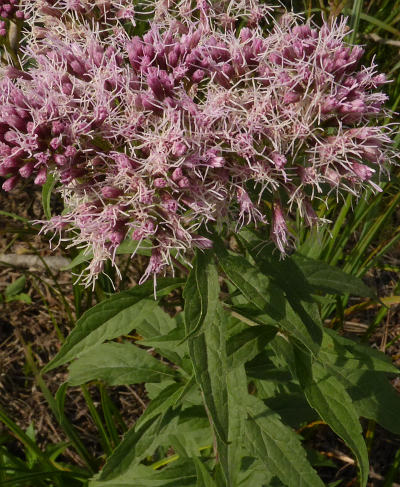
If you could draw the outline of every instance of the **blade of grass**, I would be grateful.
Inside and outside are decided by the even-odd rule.
[[[397,29],[383,21],[380,20],[375,17],[366,14],[362,12],[359,13],[359,18],[374,25],[379,28],[391,33],[392,34],[397,37],[400,37],[400,30]],[[352,14],[352,12],[350,13],[349,9],[344,9],[344,11],[343,11],[345,15]],[[356,37],[355,36],[351,36],[351,39]],[[357,26],[357,31],[358,29],[358,24]],[[356,2],[360,0],[356,0]]]
[[[108,456],[112,453],[113,447],[109,438],[108,437],[107,432],[103,424],[99,414],[94,404],[90,394],[86,386],[82,384],[81,388],[82,392],[90,413],[97,428],[99,433],[99,440],[102,447],[107,456]]]
[[[113,409],[111,404],[112,402],[103,384],[99,385],[100,392],[101,404],[104,417],[106,424],[107,429],[111,438],[113,449],[120,443],[120,440],[113,416],[112,409]]]
[[[363,275],[365,269],[361,261],[365,251],[379,232],[381,231],[384,224],[388,218],[394,211],[397,207],[400,200],[400,191],[392,199],[384,212],[380,214],[367,233],[357,244],[351,254],[351,259],[349,259],[348,264],[344,267],[344,271],[355,275],[359,277]]]
[[[383,486],[384,487],[391,487],[394,485],[394,481],[396,480],[398,473],[400,469],[400,449],[398,449],[396,453],[392,464],[389,469],[388,474],[387,472]]]
[[[26,360],[34,375],[35,380],[47,402],[52,412],[68,437],[76,450],[91,472],[92,473],[97,472],[97,465],[93,457],[88,451],[81,440],[75,429],[65,416],[62,408],[60,408],[52,394],[48,388],[39,371],[34,360],[31,352],[29,348],[26,344],[18,329],[14,329],[17,337],[24,348]]]
[[[352,32],[351,30],[350,38],[349,40],[351,44],[355,44],[358,34],[360,19],[362,11],[363,5],[363,0],[354,0],[353,3],[353,7],[351,13],[351,18],[350,25]]]
[[[49,460],[46,456],[32,439],[0,408],[0,421],[12,432],[13,436],[23,444],[26,448],[31,450],[40,460],[44,464],[50,467],[54,468],[55,464]]]

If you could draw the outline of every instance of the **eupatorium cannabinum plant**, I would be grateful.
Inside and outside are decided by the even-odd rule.
[[[108,259],[114,264],[120,243],[133,240],[133,254],[144,245],[152,253],[139,285],[127,292],[116,294],[85,313],[47,370],[79,357],[70,367],[72,385],[99,378],[109,383],[162,382],[149,408],[115,451],[93,485],[220,485],[271,485],[275,476],[288,486],[322,485],[290,426],[298,427],[305,419],[289,420],[281,410],[282,394],[304,405],[310,418],[321,418],[348,443],[359,463],[362,486],[366,484],[368,473],[367,453],[358,418],[364,416],[388,424],[376,405],[360,399],[363,382],[371,388],[397,370],[382,356],[324,329],[318,308],[325,292],[375,297],[362,282],[324,264],[295,255],[278,260],[296,242],[291,223],[295,215],[307,226],[320,224],[314,205],[348,193],[358,196],[368,187],[381,192],[380,179],[399,155],[392,149],[389,125],[383,125],[386,77],[372,64],[362,63],[362,48],[345,43],[348,30],[345,19],[316,25],[288,12],[277,12],[255,1],[164,1],[152,2],[40,0],[23,4],[28,21],[20,54],[20,65],[2,68],[0,86],[0,174],[5,192],[28,178],[41,185],[54,178],[65,205],[64,211],[43,223],[43,230],[52,232],[68,245],[83,249],[90,261],[84,281],[93,284]],[[142,283],[176,265],[190,273],[187,280],[157,278],[157,300],[183,285],[184,312],[171,319],[152,299],[152,283]],[[179,452],[178,467],[169,467],[157,474],[143,462],[157,447]],[[189,422],[200,414],[206,444],[177,442],[174,431],[182,431],[185,414]],[[154,350],[176,366],[161,365],[138,345],[106,342],[134,329],[146,340],[139,343]],[[236,254],[223,245],[229,234],[236,237]],[[285,374],[279,386],[269,374],[277,370]],[[323,272],[329,283],[316,280],[315,271]],[[389,386],[391,405],[399,401]]]

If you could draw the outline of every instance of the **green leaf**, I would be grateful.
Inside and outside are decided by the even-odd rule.
[[[130,343],[104,343],[96,346],[72,363],[69,368],[69,385],[79,385],[97,379],[102,380],[110,385],[127,385],[145,382],[159,382],[165,379],[170,379],[176,376],[174,370],[168,367],[145,351],[137,346]]]
[[[351,449],[357,458],[361,476],[361,485],[365,487],[368,479],[369,468],[368,455],[367,449],[362,434],[362,429],[359,420],[357,411],[354,406],[351,398],[341,383],[321,365],[316,361],[312,366],[312,375],[311,372],[311,360],[309,356],[297,349],[295,353],[297,374],[308,402],[317,411],[320,416],[332,429],[336,434],[342,438]]]
[[[12,283],[8,285],[4,291],[4,294],[6,298],[6,301],[8,297],[9,298],[14,297],[19,294],[24,290],[26,283],[26,277],[23,275],[18,278]]]
[[[174,407],[178,405],[184,389],[186,384],[173,383],[169,385],[164,389],[162,389],[158,396],[151,400],[144,412],[137,421],[135,427],[137,428],[151,419],[160,414],[165,414],[170,407]]]
[[[169,314],[164,311],[160,306],[154,306],[149,309],[147,314],[138,324],[135,328],[137,333],[139,333],[145,339],[153,339],[161,336],[165,336],[177,328],[177,318],[171,318]]]
[[[250,302],[277,322],[284,317],[283,311],[284,297],[283,292],[276,286],[271,281],[267,276],[259,272],[259,270],[250,264],[245,258],[238,255],[233,256],[227,253],[220,242],[216,240],[216,246],[215,248],[218,259],[223,271],[232,282]]]
[[[268,471],[277,476],[286,485],[290,487],[324,487],[323,483],[307,460],[305,451],[301,445],[299,436],[288,427],[282,423],[278,415],[265,406],[263,402],[255,397],[249,395],[243,399],[248,416],[245,431],[245,437],[252,455],[263,461]]]
[[[225,343],[224,339],[225,329],[224,319],[222,310],[218,309],[217,317],[214,322],[208,326],[205,333],[192,337],[189,343],[189,349],[193,364],[196,380],[202,391],[205,403],[213,422],[213,426],[218,437],[221,442],[226,445],[228,441],[228,424],[227,395],[225,374],[227,369]]]
[[[204,465],[197,457],[194,457],[193,460],[195,464],[197,475],[197,480],[196,487],[217,487],[217,485]]]
[[[179,487],[196,487],[196,480],[197,476],[194,462],[190,459],[176,461],[160,470],[155,470],[150,467],[142,465],[138,465],[128,471],[124,474],[107,481],[97,480],[90,481],[89,487]]]
[[[242,487],[266,487],[266,486],[270,487],[273,474],[266,469],[265,465],[262,461],[252,457],[247,456],[242,459],[241,468],[239,479],[239,486]]]
[[[211,427],[203,405],[186,408],[180,413],[176,431],[168,436],[168,441],[176,453],[182,458],[195,457],[199,455],[201,450],[207,450],[211,452],[213,441],[213,436]]]
[[[6,298],[6,302],[11,302],[16,301],[23,302],[27,304],[31,304],[32,303],[32,299],[31,298],[28,294],[24,293],[19,293],[21,294],[14,295]]]
[[[212,254],[209,252],[202,252],[198,251],[194,260],[192,269],[190,273],[184,289],[183,296],[185,301],[185,305],[184,309],[186,333],[188,337],[198,332],[202,326],[213,320],[219,297],[219,288],[217,271],[212,261]]]
[[[176,427],[176,421],[172,421],[177,417],[177,411],[173,412],[169,408],[166,413],[155,416],[140,424],[139,427],[134,427],[125,434],[121,442],[109,458],[98,476],[98,480],[105,481],[113,480],[117,486],[121,476],[126,476],[129,478],[130,472],[134,471],[136,467],[142,459],[152,453],[159,444],[162,437],[166,435]],[[110,484],[114,486],[114,482]]]
[[[385,372],[398,375],[400,370],[392,364],[391,358],[379,351],[341,336],[335,331],[325,327],[319,358],[320,362],[323,364],[329,363],[341,369],[347,369],[358,370],[363,369],[378,372]]]
[[[103,342],[131,332],[136,326],[140,326],[142,320],[146,318],[149,312],[157,306],[157,302],[149,299],[153,293],[153,283],[149,281],[142,285],[136,286],[130,290],[118,293],[98,304],[83,314],[79,320],[54,359],[44,368],[44,372],[51,370],[69,361]],[[172,290],[181,285],[183,281],[179,279],[159,279],[157,286],[157,297],[167,295]]]
[[[229,367],[226,377],[227,386],[228,408],[228,468],[230,484],[234,487],[238,482],[241,460],[243,453],[243,438],[245,430],[246,413],[242,406],[243,396],[247,396],[247,378],[243,364],[235,367]]]
[[[334,294],[348,294],[375,299],[376,295],[361,279],[352,275],[346,273],[340,269],[332,266],[322,261],[309,258],[294,254],[292,258],[304,274],[308,284],[316,291]]]
[[[200,387],[209,417],[216,436],[216,441],[222,473],[227,485],[234,487],[240,461],[240,417],[235,417],[231,411],[232,401],[232,389],[231,378],[227,364],[226,346],[227,334],[227,315],[218,303],[219,291],[218,276],[210,254],[198,254],[184,291],[186,333],[189,338],[188,343],[196,380]]]
[[[330,369],[345,388],[351,398],[358,415],[375,421],[388,430],[396,434],[400,434],[400,417],[398,413],[400,409],[400,397],[397,391],[388,380],[384,373],[365,370],[355,370],[343,369],[339,367],[334,367]]]
[[[264,399],[264,403],[281,417],[284,423],[289,425],[293,428],[298,429],[303,424],[312,422],[318,420],[318,416],[315,410],[310,407],[304,396],[299,390],[298,392],[290,393],[284,393],[274,394],[274,396]],[[257,392],[257,397],[260,397],[258,390]]]
[[[267,343],[274,338],[277,332],[277,329],[271,326],[259,325],[260,326],[249,327],[234,335],[228,340],[227,344],[228,364],[229,368],[235,367],[251,360],[261,351],[262,351]]]
[[[136,328],[136,332],[146,338],[139,343],[149,347],[153,347],[163,356],[177,365],[181,366],[185,355],[188,356],[187,342],[184,340],[185,336],[185,326],[182,318],[183,313],[179,314],[172,318],[159,307],[152,309]]]
[[[274,322],[269,315],[261,312],[249,306],[237,308],[233,310],[239,310],[239,314],[246,319],[252,321],[253,323],[269,327],[272,325],[280,328],[285,332],[295,338],[306,346],[314,355],[318,355],[319,351],[319,346],[322,340],[322,326],[320,326],[320,321],[319,316],[313,316],[316,311],[313,305],[306,303],[299,303],[295,311],[289,301],[285,299],[282,304],[281,311],[285,315],[278,322]]]
[[[256,254],[254,258],[266,268],[261,268],[262,272],[256,267],[252,265],[243,257],[229,255],[217,239],[216,244],[216,252],[223,271],[236,287],[245,295],[248,300],[262,312],[255,317],[242,310],[241,314],[261,324],[265,324],[279,326],[297,339],[317,356],[322,339],[322,326],[317,305],[312,302],[310,295],[304,296],[310,301],[302,300],[307,284],[301,273],[297,272],[295,266],[291,265],[288,269],[278,267],[276,261],[272,260],[267,262],[263,260],[264,253]],[[275,283],[269,276],[273,276]],[[291,263],[287,260],[286,265]]]
[[[51,219],[51,212],[50,201],[52,192],[57,182],[57,179],[54,174],[50,173],[49,174],[45,183],[42,188],[42,204],[45,215],[45,216],[48,220]]]

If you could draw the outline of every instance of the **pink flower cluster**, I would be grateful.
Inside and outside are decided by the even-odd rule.
[[[210,225],[242,227],[251,223],[270,223],[271,237],[283,253],[288,243],[287,214],[297,209],[309,225],[319,221],[310,203],[316,198],[323,199],[331,192],[349,191],[357,195],[367,183],[380,190],[374,177],[396,156],[390,148],[390,129],[370,122],[387,115],[382,108],[387,96],[378,90],[386,81],[373,65],[360,67],[361,48],[348,46],[344,41],[347,29],[345,21],[316,28],[290,13],[283,16],[265,34],[265,20],[269,10],[252,1],[210,2],[199,0],[196,5],[186,0],[177,3],[160,1],[144,36],[129,36],[115,18],[106,37],[93,23],[63,23],[63,17],[52,16],[52,30],[32,29],[24,55],[35,63],[24,72],[11,67],[4,70],[0,85],[0,176],[6,178],[2,188],[8,192],[22,179],[33,177],[37,184],[43,184],[50,173],[58,178],[65,205],[65,212],[44,224],[44,229],[58,232],[78,248],[86,248],[93,256],[86,279],[92,282],[110,257],[114,261],[117,248],[126,238],[152,246],[152,255],[143,279],[161,272],[176,256],[183,256],[195,247],[208,248],[213,244],[206,236]],[[82,0],[63,2],[73,8],[90,4]]]
[[[26,9],[34,16],[36,11],[41,16],[45,15],[59,19],[65,16],[71,15],[78,19],[89,21],[105,21],[115,19],[133,19],[135,14],[134,2],[127,0],[71,0],[24,0],[26,4]]]

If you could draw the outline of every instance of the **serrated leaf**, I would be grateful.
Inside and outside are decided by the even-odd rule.
[[[151,400],[144,412],[137,421],[135,427],[137,428],[151,419],[160,414],[164,414],[171,407],[176,406],[184,388],[186,384],[182,383],[173,383],[168,386],[159,393],[158,396]]]
[[[310,407],[304,396],[300,391],[296,393],[284,393],[276,394],[272,397],[264,399],[266,405],[280,416],[285,423],[296,429],[306,422],[310,423],[318,419],[318,416],[314,409]],[[259,395],[257,391],[257,398]]]
[[[400,409],[400,395],[390,383],[384,373],[365,370],[356,370],[342,369],[339,367],[333,367],[332,372],[343,385],[351,398],[358,415],[375,421],[388,430],[396,434],[400,434],[400,417],[398,413]]]
[[[253,396],[249,395],[243,399],[248,416],[246,423],[245,436],[252,455],[263,461],[268,471],[277,476],[286,485],[290,487],[324,487],[323,483],[307,460],[305,451],[302,447],[298,436],[288,427],[282,423],[278,415],[265,406],[263,402]]]
[[[69,368],[69,384],[73,386],[83,384],[92,380],[101,380],[110,385],[126,385],[135,384],[143,382],[160,382],[165,379],[173,379],[176,375],[175,371],[152,356],[146,351],[130,343],[111,343],[113,342],[98,345],[72,363]]]
[[[175,487],[179,486],[186,487],[196,487],[196,469],[192,460],[188,459],[176,461],[162,469],[156,470],[150,467],[142,465],[138,465],[133,468],[124,474],[112,479],[111,481],[93,480],[89,483],[89,487]]]
[[[219,291],[218,276],[210,254],[199,254],[198,254],[184,291],[186,333],[189,338],[188,343],[196,380],[200,387],[213,429],[215,433],[219,458],[225,482],[233,487],[236,481],[238,458],[237,452],[240,447],[240,439],[236,436],[231,439],[229,431],[229,425],[232,432],[236,433],[240,427],[230,410],[232,403],[228,389],[228,374],[226,349],[227,329],[227,316],[218,302]]]
[[[376,294],[359,278],[346,273],[340,269],[332,266],[322,261],[309,258],[295,254],[291,257],[304,274],[309,285],[313,287],[316,291],[337,294],[349,294],[364,297],[376,298]]]
[[[138,427],[131,428],[124,436],[121,442],[113,452],[109,458],[98,476],[98,480],[103,481],[114,480],[117,486],[121,476],[129,476],[129,472],[133,471],[144,457],[152,453],[159,444],[161,438],[176,428],[176,423],[177,411],[172,411],[169,408],[166,413],[155,416],[149,419]]]
[[[44,368],[44,372],[51,370],[69,361],[103,342],[128,333],[142,322],[158,303],[149,299],[153,292],[153,282],[147,282],[142,285],[136,286],[130,290],[119,293],[101,302],[83,314],[76,324],[55,358]],[[183,283],[181,279],[158,279],[157,292],[158,297],[165,295]]]
[[[281,327],[300,341],[317,356],[322,337],[322,325],[317,307],[315,303],[302,300],[295,295],[301,293],[306,283],[300,279],[300,284],[293,291],[291,282],[294,278],[294,272],[283,273],[276,271],[279,278],[278,285],[272,281],[267,273],[273,269],[273,265],[268,265],[264,273],[241,256],[233,256],[229,255],[218,240],[216,240],[216,251],[219,262],[224,272],[232,282],[261,313],[249,316],[248,311],[242,309],[241,314],[261,324],[264,323],[269,325],[274,324]]]
[[[273,320],[278,321],[284,317],[283,311],[284,295],[282,291],[276,286],[271,281],[267,276],[261,273],[243,257],[238,255],[233,256],[228,253],[217,239],[215,247],[217,257],[223,271],[231,281],[241,292],[253,304],[260,310],[270,316]]]
[[[228,404],[228,467],[230,486],[235,487],[238,482],[241,460],[243,453],[243,437],[245,429],[246,413],[242,406],[242,399],[247,393],[247,378],[243,364],[235,367],[229,367],[226,377]]]
[[[186,334],[188,337],[198,332],[202,326],[213,321],[219,296],[219,290],[218,277],[215,266],[212,260],[212,254],[209,252],[202,252],[198,251],[194,260],[192,269],[187,280],[183,293],[183,297],[185,301],[184,313],[185,319]]]
[[[205,449],[210,450],[213,443],[213,436],[211,427],[203,405],[185,408],[179,415],[179,420],[177,424],[176,433],[170,434],[168,440],[176,453],[182,458],[193,458],[199,455],[200,449]]]
[[[137,332],[146,338],[140,342],[143,346],[153,347],[163,356],[172,362],[178,365],[182,364],[184,357],[188,355],[187,341],[184,340],[185,336],[185,327],[180,314],[176,315],[173,319],[159,307],[153,309],[136,329]]]
[[[218,309],[218,315],[214,322],[207,327],[207,335],[204,333],[193,337],[189,342],[189,349],[193,364],[196,380],[202,391],[205,403],[213,421],[213,426],[218,437],[223,444],[227,444],[228,438],[228,424],[227,395],[225,378],[226,368],[226,354],[224,338],[224,328],[222,311]]]
[[[227,344],[228,364],[229,368],[233,368],[251,360],[260,352],[262,351],[267,343],[274,338],[277,332],[277,329],[271,326],[260,325],[260,326],[249,327],[234,335],[228,340]]]
[[[361,369],[379,372],[386,372],[392,374],[399,374],[400,370],[392,364],[391,358],[379,351],[341,336],[335,331],[325,327],[320,353],[319,360],[323,363],[330,363],[340,368],[357,370]]]
[[[272,479],[273,475],[265,466],[265,464],[261,462],[261,460],[251,457],[247,456],[242,459],[240,475],[239,476],[239,487],[266,487],[266,486],[270,487],[270,483]]]
[[[177,321],[177,317],[171,318],[171,316],[163,310],[160,306],[155,306],[157,307],[152,307],[139,323],[135,329],[145,340],[167,335],[176,329],[178,324]],[[182,327],[183,330],[183,324]]]
[[[306,353],[296,350],[296,370],[305,395],[311,407],[315,409],[323,420],[327,423],[336,434],[342,438],[351,449],[357,458],[361,476],[361,485],[365,487],[368,480],[369,469],[368,454],[366,446],[362,434],[362,430],[357,411],[354,406],[351,398],[341,383],[319,363],[315,362],[312,366],[312,374],[311,371],[311,362]]]

